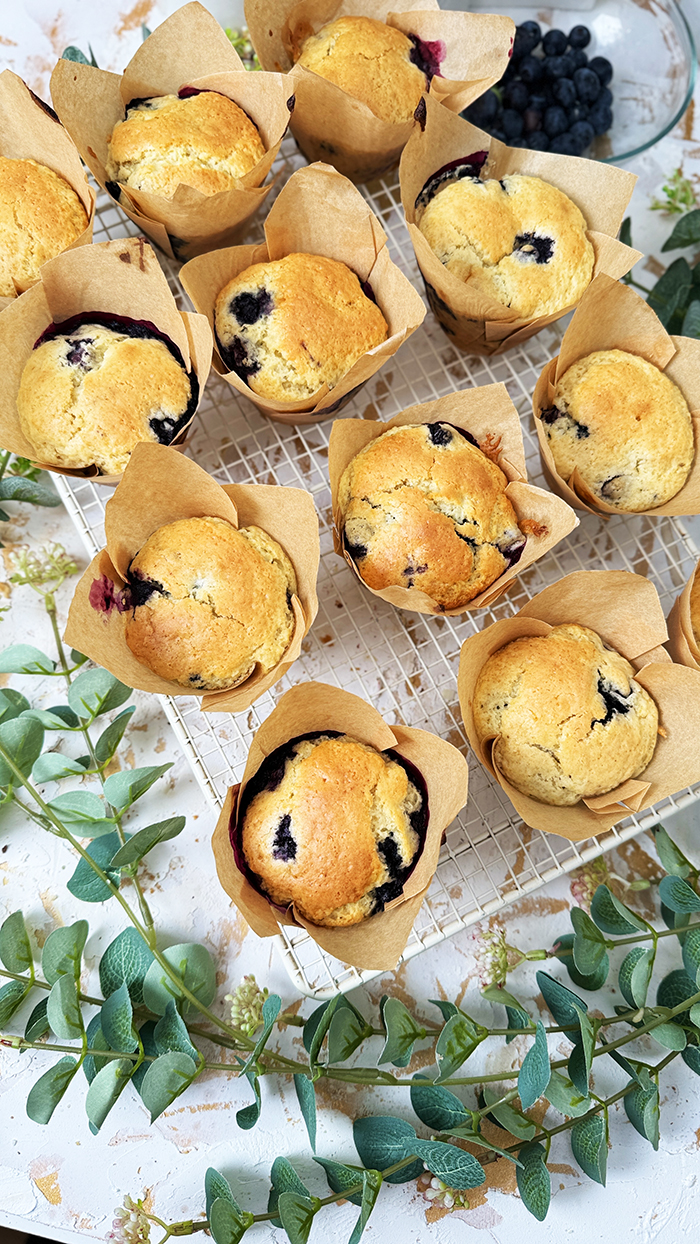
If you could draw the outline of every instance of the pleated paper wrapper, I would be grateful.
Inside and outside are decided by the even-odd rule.
[[[659,801],[700,780],[700,673],[671,661],[663,645],[668,638],[665,621],[656,589],[647,579],[626,571],[582,571],[569,574],[537,595],[514,617],[496,623],[465,641],[461,651],[458,682],[460,706],[469,742],[477,757],[506,793],[527,826],[576,841],[602,834],[630,814],[644,811]],[[485,662],[497,651],[522,636],[545,636],[554,625],[577,624],[593,629],[607,645],[623,655],[635,667],[635,679],[653,698],[659,711],[659,735],[652,761],[638,778],[627,780],[609,792],[566,807],[548,805],[516,790],[499,770],[493,756],[494,737],[480,742],[474,725],[473,698],[477,679]]]
[[[407,944],[410,931],[437,867],[443,833],[467,801],[468,767],[465,758],[450,744],[432,733],[399,725],[389,726],[375,709],[359,697],[329,685],[307,681],[289,690],[253,737],[241,784],[229,791],[211,841],[221,885],[253,929],[261,938],[278,934],[282,925],[303,926],[314,941],[335,958],[361,969],[393,969]],[[428,791],[429,819],[421,852],[400,896],[386,904],[385,910],[353,926],[332,929],[310,924],[292,908],[281,909],[257,889],[237,865],[232,844],[238,808],[247,784],[273,750],[301,735],[327,730],[338,731],[382,751],[392,748],[418,769]]]
[[[700,671],[700,645],[693,626],[690,607],[691,597],[700,565],[700,561],[682,592],[677,598],[668,616],[667,623],[669,635],[668,648],[673,660],[692,669]]]
[[[118,489],[107,504],[105,518],[106,548],[95,557],[77,585],[70,609],[65,640],[129,686],[162,695],[200,697],[202,711],[239,712],[246,709],[287,672],[301,651],[301,645],[317,613],[316,581],[319,561],[318,522],[312,497],[304,490],[273,485],[220,485],[195,462],[167,447],[142,443],[135,448]],[[290,644],[277,665],[265,674],[256,672],[235,688],[204,692],[162,678],[136,659],[125,640],[127,602],[122,603],[121,593],[126,583],[130,563],[152,534],[163,525],[193,517],[215,517],[230,523],[233,527],[258,526],[282,546],[293,565],[297,580],[297,593],[291,599],[296,624]]]

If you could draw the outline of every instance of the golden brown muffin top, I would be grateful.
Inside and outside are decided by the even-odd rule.
[[[11,297],[23,292],[38,280],[41,265],[65,250],[84,232],[88,225],[88,215],[77,193],[62,177],[49,168],[30,159],[14,159],[0,156],[0,296]]]
[[[423,94],[429,88],[425,74],[410,58],[414,48],[408,37],[399,30],[373,18],[361,16],[344,16],[326,25],[304,41],[297,63],[332,82],[354,98],[365,104],[380,119],[395,123],[410,121]]]

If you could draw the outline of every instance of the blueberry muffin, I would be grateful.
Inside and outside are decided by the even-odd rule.
[[[36,460],[58,467],[76,469],[97,466],[103,474],[122,474],[137,442],[155,441],[169,446],[192,417],[197,407],[199,388],[194,372],[187,373],[180,350],[151,324],[91,312],[51,326],[38,339],[22,373],[16,402],[22,431],[34,448]]]
[[[385,318],[371,295],[371,290],[342,262],[312,254],[291,254],[279,260],[254,265],[244,270],[221,290],[215,303],[215,329],[218,349],[225,366],[236,373],[259,396],[281,401],[309,400],[325,384],[332,389],[362,355],[388,338],[388,328]]]
[[[428,818],[427,792],[420,773],[395,751],[381,752],[346,735],[331,731],[298,737],[269,755],[245,790],[238,820],[240,847],[255,884],[280,906],[294,905],[297,913],[313,924],[328,927],[353,925],[384,909],[385,904],[399,895],[423,844]]]
[[[297,63],[332,82],[352,97],[362,102],[381,120],[396,123],[411,121],[423,93],[427,91],[436,68],[425,54],[426,48],[416,36],[408,36],[378,20],[363,16],[344,16],[322,27],[320,31],[303,42]]]
[[[634,668],[624,657],[606,646],[593,630],[573,623],[554,627],[546,636],[518,638],[492,655],[482,668],[474,690],[473,709],[475,728],[480,742],[494,738],[493,759],[504,776],[517,790],[549,805],[570,806],[582,799],[602,795],[643,772],[653,756],[657,738],[658,712],[655,702],[634,677]]]
[[[107,181],[117,190],[119,184],[171,198],[181,182],[208,196],[230,189],[234,182],[255,167],[265,154],[265,148],[255,125],[241,108],[227,97],[216,92],[183,88],[181,94],[134,100],[127,107],[125,120],[115,126],[110,138],[106,170]]]
[[[393,428],[368,444],[349,464],[339,482],[338,505],[344,532],[344,545],[365,584],[376,591],[392,586],[419,589],[444,609],[458,608],[468,603],[519,560],[526,543],[513,508],[505,492],[508,481],[502,470],[484,454],[470,434],[443,422]]]
[[[259,527],[236,528],[219,517],[180,519],[156,529],[131,562],[127,578],[129,610],[125,625],[126,642],[136,658],[160,676],[190,689],[212,691],[236,687],[254,674],[263,675],[276,666],[290,644],[294,630],[292,599],[297,587],[294,570],[284,550]]]
[[[575,469],[593,495],[622,512],[642,512],[664,504],[678,493],[688,478],[694,460],[694,439],[691,415],[680,389],[654,365],[638,356],[616,349],[592,353],[571,366],[557,383],[552,406],[539,413],[559,476],[568,481]]]
[[[78,195],[63,178],[50,169],[30,159],[15,159],[0,157],[0,296],[11,297],[28,289],[38,280],[40,267],[70,246],[88,227],[88,216]]]
[[[429,180],[416,201],[416,224],[441,263],[472,290],[504,305],[519,319],[531,319],[556,313],[575,304],[591,281],[594,264],[594,251],[587,234],[587,223],[577,206],[560,190],[539,178],[510,173],[501,180],[479,178],[475,164],[465,160],[446,167]]]

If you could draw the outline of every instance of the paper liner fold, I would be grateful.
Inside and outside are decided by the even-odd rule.
[[[389,727],[377,711],[359,697],[329,685],[311,682],[297,685],[285,694],[253,738],[241,784],[229,791],[211,840],[220,884],[260,937],[278,934],[282,925],[302,925],[317,944],[341,961],[363,969],[393,969],[405,947],[414,920],[437,866],[443,832],[467,801],[468,767],[465,758],[450,744],[431,733],[398,725]],[[420,771],[428,791],[429,820],[421,854],[400,895],[381,912],[351,927],[331,929],[310,924],[290,909],[283,911],[253,887],[236,863],[230,835],[245,787],[269,754],[293,738],[319,730],[337,730],[381,750],[394,749]]]
[[[265,222],[266,244],[234,247],[212,252],[189,261],[180,271],[180,281],[195,307],[206,316],[214,333],[214,309],[218,293],[228,282],[252,264],[279,259],[296,252],[321,255],[344,263],[364,282],[368,282],[388,325],[389,339],[363,354],[331,390],[325,384],[311,398],[288,403],[258,396],[236,373],[227,371],[215,343],[213,369],[268,417],[290,424],[314,423],[342,408],[399,348],[423,321],[426,311],[419,294],[389,257],[386,234],[359,191],[328,164],[313,164],[294,173],[278,196]]]
[[[602,834],[631,812],[640,812],[700,779],[700,673],[671,662],[662,646],[668,635],[657,591],[646,578],[624,571],[583,571],[568,575],[533,598],[516,616],[496,623],[466,640],[461,649],[458,682],[460,706],[469,743],[479,760],[498,781],[527,825],[575,841]],[[492,754],[494,739],[478,741],[472,709],[475,686],[484,663],[497,651],[520,636],[544,636],[552,627],[569,622],[589,627],[635,666],[635,679],[648,691],[658,706],[660,731],[652,761],[638,778],[627,780],[611,791],[566,807],[545,804],[516,790],[500,772]]]
[[[0,393],[0,443],[12,452],[35,460],[36,451],[22,431],[16,400],[24,367],[40,334],[53,322],[60,323],[77,314],[97,312],[151,322],[179,348],[188,372],[193,371],[198,380],[200,399],[210,370],[212,345],[211,332],[204,316],[178,310],[166,278],[151,247],[141,238],[126,238],[67,250],[42,266],[40,281],[12,302],[0,317],[0,366],[4,380]],[[97,468],[70,469],[39,462],[42,469],[69,476],[94,478],[97,483],[114,484],[122,477],[100,474]],[[197,412],[177,435],[175,445],[183,446]]]
[[[76,587],[66,627],[66,641],[131,687],[164,695],[201,697],[202,711],[242,712],[285,674],[300,653],[302,642],[313,622],[318,608],[316,582],[319,560],[318,521],[312,497],[304,490],[273,485],[220,485],[196,463],[168,447],[141,442],[133,452],[121,482],[105,509],[106,548],[94,558]],[[169,522],[192,517],[219,517],[237,527],[257,525],[285,549],[297,576],[297,593],[291,601],[297,623],[290,644],[278,664],[264,675],[255,674],[235,688],[218,691],[198,691],[160,677],[134,657],[125,640],[126,613],[119,610],[120,596],[130,563],[152,533]]]
[[[329,444],[329,470],[334,521],[334,549],[343,557],[367,591],[395,606],[421,613],[455,616],[492,604],[519,575],[578,525],[574,511],[551,494],[527,482],[523,438],[518,414],[503,384],[491,384],[447,395],[432,402],[408,408],[386,423],[363,420],[338,420],[332,426]],[[446,610],[419,589],[394,586],[379,590],[372,589],[363,580],[343,543],[344,522],[337,502],[341,477],[353,458],[367,445],[392,428],[437,422],[445,422],[470,433],[480,445],[491,446],[499,444],[499,452],[494,460],[508,478],[506,493],[520,522],[526,524],[527,543],[519,560],[477,596],[463,606]]]
[[[669,638],[667,646],[673,661],[696,670],[700,670],[700,647],[693,628],[690,609],[690,599],[696,577],[700,568],[699,562],[682,592],[676,599],[667,619]]]
[[[438,48],[441,55],[440,73],[433,77],[429,92],[454,113],[461,111],[498,81],[505,71],[515,35],[511,18],[458,11],[440,11],[436,0],[423,0],[419,9],[392,13],[393,0],[301,0],[246,0],[245,13],[250,36],[263,69],[285,72],[293,69],[296,106],[289,126],[307,161],[325,160],[354,182],[366,182],[393,169],[412,130],[412,118],[404,122],[384,122],[366,105],[331,82],[295,63],[304,39],[340,16],[365,16],[383,22]]]
[[[700,512],[700,340],[670,336],[648,303],[630,287],[601,273],[596,276],[584,294],[563,337],[559,355],[546,365],[539,377],[533,397],[533,411],[543,469],[550,488],[575,508],[603,516],[626,513],[594,495],[575,469],[568,481],[559,475],[540,417],[541,412],[553,404],[557,384],[565,372],[579,360],[594,352],[617,349],[637,355],[657,367],[677,385],[685,398],[691,414],[695,444],[695,456],[688,478],[678,493],[662,506],[633,513],[654,516],[694,515]]]
[[[616,280],[627,272],[642,255],[616,239],[636,181],[633,174],[597,161],[507,146],[437,104],[433,97],[427,98],[425,120],[417,122],[402,155],[400,167],[401,196],[408,229],[425,285],[428,301],[442,328],[455,344],[476,353],[495,355],[522,342],[571,311],[572,307],[530,320],[518,320],[510,309],[456,277],[440,262],[416,224],[415,200],[430,177],[451,162],[486,152],[483,177],[499,178],[515,173],[539,177],[560,189],[579,207],[588,225],[588,233],[595,255],[593,275],[602,272]]]
[[[117,202],[126,215],[170,257],[181,260],[215,247],[230,244],[269,193],[274,181],[263,185],[281,145],[294,104],[292,80],[279,73],[248,72],[218,22],[197,0],[175,11],[143,42],[121,76],[71,61],[59,60],[52,74],[51,89],[54,106],[84,160],[103,189],[108,189],[106,173],[109,140],[115,124],[124,119],[126,105],[133,99],[175,94],[185,85],[219,92],[236,102],[257,126],[267,154],[229,189],[208,195],[181,183],[172,198],[120,185]]]
[[[70,250],[92,242],[96,197],[88,182],[76,147],[68,133],[42,102],[34,95],[21,78],[8,69],[0,72],[0,156],[11,159],[31,159],[50,169],[65,180],[77,194],[88,216],[87,228],[65,249]],[[13,302],[15,298],[0,296],[0,311]]]

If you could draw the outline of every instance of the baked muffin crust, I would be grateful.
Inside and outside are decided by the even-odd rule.
[[[690,594],[690,612],[691,624],[696,644],[700,647],[700,563],[695,572],[693,583]]]
[[[88,227],[88,216],[78,195],[64,179],[49,168],[30,159],[13,159],[0,156],[0,295],[10,298],[25,291],[38,280],[40,267],[70,246]]]

